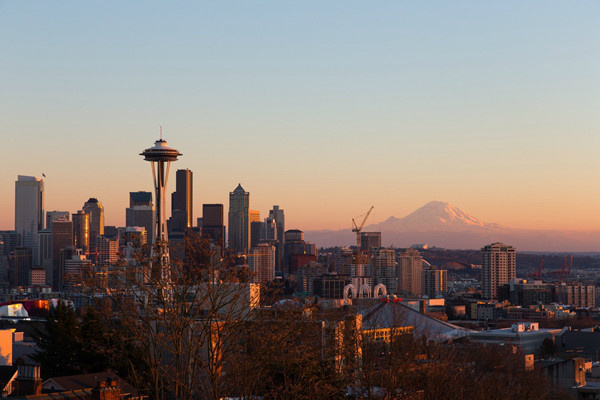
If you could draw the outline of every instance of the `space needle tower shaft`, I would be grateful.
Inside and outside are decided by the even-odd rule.
[[[176,161],[182,154],[177,150],[168,146],[166,141],[162,139],[162,128],[160,140],[155,141],[154,146],[143,151],[140,155],[144,156],[144,160],[151,162],[156,202],[156,218],[154,222],[153,254],[159,257],[162,277],[165,278],[169,268],[169,259],[168,242],[166,230],[165,198],[167,190],[169,172],[171,162]],[[158,254],[154,254],[155,250]]]

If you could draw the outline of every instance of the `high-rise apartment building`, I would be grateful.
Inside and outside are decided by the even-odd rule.
[[[229,194],[228,235],[228,247],[234,251],[240,253],[247,253],[250,245],[250,230],[249,207],[249,203],[250,193],[245,191],[239,183],[235,190]]]
[[[361,252],[369,252],[373,249],[381,248],[381,232],[361,232],[360,237],[361,235]]]
[[[402,293],[406,295],[417,296],[421,296],[421,275],[423,260],[419,252],[413,249],[408,249],[398,255],[398,267],[400,271],[400,288]]]
[[[446,293],[447,289],[447,270],[438,269],[434,267],[429,267],[422,270],[421,283],[422,281],[422,295],[427,296],[431,298],[443,297]]]
[[[266,243],[260,243],[252,249],[252,255],[250,261],[251,266],[254,277],[253,276],[254,283],[265,283],[272,282],[275,278],[275,247]]]
[[[380,248],[371,249],[372,253],[372,257],[371,262],[376,284],[384,284],[389,294],[399,293],[399,278],[397,272],[396,251],[392,248]]]
[[[18,181],[15,181],[15,229],[21,237],[21,246],[32,249],[33,258],[33,262],[37,264],[37,248],[38,232],[44,228],[44,206],[45,208],[44,184],[43,180],[35,177],[18,175]]]
[[[193,175],[191,170],[187,169],[180,169],[176,171],[176,189],[172,194],[172,211],[170,231],[184,231],[189,228],[192,228],[193,214]]]
[[[90,246],[93,250],[95,245],[96,237],[100,235],[104,235],[104,209],[101,203],[95,198],[90,198],[83,206],[82,208],[84,212],[90,215]]]
[[[501,243],[497,242],[486,246],[481,249],[482,255],[482,297],[485,299],[498,299],[498,287],[511,281],[511,279],[516,278],[516,251],[514,247]]]
[[[89,252],[90,239],[90,215],[86,213],[82,210],[79,210],[78,212],[72,215],[73,227],[73,244],[77,249],[81,249],[85,255]]]

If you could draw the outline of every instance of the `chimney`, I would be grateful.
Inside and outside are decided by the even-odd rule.
[[[100,381],[96,387],[92,391],[92,400],[120,400],[121,396],[121,392],[117,385],[116,378],[108,378],[105,380]]]

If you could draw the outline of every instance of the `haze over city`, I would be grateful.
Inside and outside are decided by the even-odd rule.
[[[129,191],[152,190],[149,167],[138,154],[157,140],[162,125],[165,139],[184,154],[173,167],[194,170],[194,208],[200,211],[202,203],[227,203],[228,194],[240,183],[251,193],[251,207],[265,213],[276,203],[286,210],[287,225],[305,230],[350,228],[352,218],[375,206],[370,222],[381,222],[391,216],[403,217],[431,200],[448,201],[484,221],[514,228],[569,230],[598,230],[600,226],[599,146],[600,142],[600,31],[597,25],[600,6],[597,2],[505,2],[494,4],[459,2],[397,3],[305,2],[301,4],[254,2],[243,3],[67,2],[0,2],[0,83],[0,121],[3,167],[0,177],[0,229],[14,227],[14,182],[18,174],[45,176],[46,210],[78,210],[89,197],[96,197],[105,205],[106,225],[123,225]]]

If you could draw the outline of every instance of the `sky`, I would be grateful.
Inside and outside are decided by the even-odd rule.
[[[152,190],[151,168],[138,153],[153,145],[162,125],[164,138],[184,155],[172,165],[170,190],[174,190],[174,170],[187,167],[194,172],[194,218],[201,216],[202,203],[228,203],[228,194],[240,183],[250,194],[251,207],[265,217],[275,203],[286,211],[286,228],[312,229],[350,229],[352,220],[375,206],[368,222],[379,222],[391,216],[402,217],[431,200],[445,201],[480,219],[514,228],[600,231],[600,2],[594,1],[378,1],[237,1],[0,1],[0,229],[14,228],[14,182],[18,175],[45,175],[46,210],[77,211],[90,196],[104,203],[106,225],[123,225],[130,191]]]

